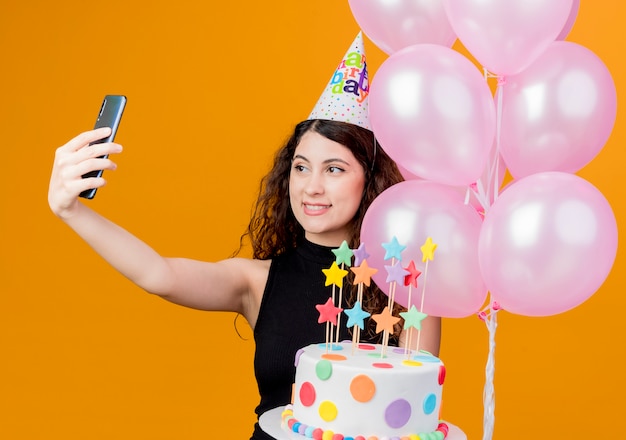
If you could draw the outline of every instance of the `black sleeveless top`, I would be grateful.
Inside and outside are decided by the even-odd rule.
[[[255,373],[261,400],[255,411],[258,416],[271,409],[288,404],[291,399],[292,386],[295,376],[294,358],[298,349],[313,343],[323,343],[326,338],[326,324],[318,323],[319,313],[315,306],[326,302],[332,293],[332,286],[325,286],[326,275],[321,270],[330,268],[336,257],[331,248],[304,241],[295,249],[289,251],[273,259],[271,265],[254,332],[256,347],[254,363]],[[341,320],[339,341],[353,338],[345,325],[348,317],[342,316]],[[261,430],[257,424],[251,440],[268,440],[273,438]],[[344,281],[342,309],[349,308],[347,300],[350,295],[350,290]],[[340,290],[336,288],[337,299]]]

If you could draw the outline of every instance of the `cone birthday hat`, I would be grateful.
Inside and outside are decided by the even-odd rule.
[[[362,34],[360,31],[344,56],[310,115],[308,119],[323,119],[341,121],[354,124],[370,130],[370,125],[368,109],[369,82]]]

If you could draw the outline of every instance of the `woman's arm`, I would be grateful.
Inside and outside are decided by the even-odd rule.
[[[136,284],[149,292],[181,305],[207,310],[225,310],[243,313],[251,322],[255,321],[259,291],[263,287],[270,265],[266,262],[237,258],[210,263],[187,259],[163,257],[145,243],[127,231],[97,213],[78,200],[78,194],[85,189],[104,186],[105,182],[103,178],[82,179],[82,175],[96,169],[113,170],[117,167],[110,159],[100,159],[102,155],[122,152],[121,145],[113,143],[96,144],[88,147],[89,143],[108,135],[108,129],[100,129],[83,133],[57,149],[49,187],[48,199],[51,210],[71,228],[113,267]]]

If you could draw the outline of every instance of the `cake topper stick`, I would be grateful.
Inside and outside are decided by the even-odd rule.
[[[335,343],[339,343],[340,321],[341,323],[341,314],[339,314],[337,318],[336,332],[335,339]],[[338,303],[340,306],[343,302],[343,289],[342,286],[339,290],[339,296]],[[344,265],[342,262],[341,269],[344,269]]]
[[[352,354],[354,354],[355,350],[359,343],[360,339],[360,330],[364,326],[363,322],[364,318],[371,316],[361,308],[363,292],[363,285],[361,282],[358,286],[357,299],[352,309],[349,309],[344,311],[349,317],[346,327],[353,327],[352,344]]]
[[[395,293],[397,282],[393,281],[390,286],[390,294],[388,298],[388,306],[389,310],[393,310],[392,307],[394,303],[395,299]],[[393,329],[385,329],[383,339],[383,354],[386,354],[386,349],[388,345],[390,332],[393,332]],[[392,259],[392,265],[394,260]]]
[[[340,268],[334,261],[329,269],[321,269],[326,276],[325,286],[332,285],[332,295],[329,299],[333,307],[334,316],[330,319],[325,319],[330,317],[330,315],[323,317],[327,324],[326,340],[327,350],[328,350],[332,340],[332,331],[333,327],[329,324],[337,325],[337,316],[342,310],[340,306],[335,305],[335,288],[338,287],[341,289],[343,285],[343,278],[349,273],[345,270]],[[320,312],[320,319],[318,322],[322,323],[322,310],[320,310],[320,306],[316,306]]]
[[[354,282],[357,286],[357,300],[354,305],[353,308],[345,311],[349,318],[347,323],[347,327],[354,326],[353,333],[353,352],[360,339],[360,330],[364,328],[364,318],[370,317],[370,314],[362,309],[364,285],[370,287],[371,281],[371,276],[378,272],[378,270],[370,267],[364,258],[358,267],[352,267],[351,270],[355,275]]]
[[[355,349],[358,344],[360,340],[360,327],[356,322],[353,327],[352,350],[353,355],[354,354]],[[358,284],[357,299],[355,307],[357,303],[360,306],[362,303],[363,289],[363,283]],[[350,323],[348,321],[347,325]]]
[[[376,334],[380,333],[381,331],[385,331],[387,336],[390,332],[393,332],[394,325],[400,321],[400,317],[396,317],[392,315],[390,308],[386,306],[380,314],[376,314],[372,315],[372,319],[376,322]],[[381,353],[381,357],[385,357],[386,352],[384,344]]]
[[[437,247],[437,244],[433,242],[431,237],[429,235],[424,244],[420,248],[422,252],[422,262],[425,262],[424,279],[422,285],[422,292],[421,299],[420,308],[419,312],[423,314],[424,303],[425,297],[425,293],[427,274],[429,261],[434,260],[434,253]],[[417,343],[417,348],[419,351],[419,347],[421,336],[421,332],[422,331],[418,330]],[[424,314],[424,318],[426,317]]]
[[[354,262],[354,266],[357,267],[361,266],[370,256],[366,249],[366,245],[362,241],[359,245],[357,249],[353,249]],[[353,334],[353,341],[355,341],[353,348],[353,352],[355,347],[360,341],[360,334],[362,327],[355,326]],[[361,305],[363,303],[363,286],[360,286],[357,293],[357,299]],[[377,268],[373,270],[377,272]],[[369,279],[367,284],[369,287]]]
[[[382,243],[382,247],[386,250],[384,260],[388,260],[391,259],[391,266],[384,266],[388,273],[388,276],[386,282],[390,282],[387,309],[391,310],[395,301],[395,290],[397,281],[402,282],[403,278],[406,274],[400,264],[402,251],[407,248],[398,242],[397,237],[393,236],[391,241],[386,243]],[[386,349],[388,345],[389,333],[393,333],[393,326],[390,329],[385,327],[385,332],[383,335],[383,345],[381,353],[382,358],[386,353]]]
[[[346,266],[350,267],[352,260],[353,252],[349,247],[345,239],[341,244],[339,248],[331,250],[336,255],[335,263],[341,266],[341,270],[345,271],[346,275],[348,272],[344,270]],[[339,343],[341,315],[339,314],[336,329],[336,333],[335,342]],[[343,288],[341,283],[339,291],[339,296],[338,305],[340,308],[343,303]]]
[[[318,323],[327,323],[327,329],[329,323],[336,325],[337,321],[337,316],[341,313],[342,309],[335,306],[333,301],[330,296],[324,304],[319,304],[315,306],[318,311],[320,315],[318,319]],[[327,331],[326,348],[327,352],[328,352],[330,341],[329,334]]]
[[[326,320],[325,338],[326,350],[327,354],[328,352],[330,347],[330,343],[332,338],[332,325],[330,320]],[[336,294],[335,296],[335,285],[332,285],[331,294],[331,299],[333,306],[336,302],[335,301]]]
[[[404,285],[408,287],[408,298],[407,305],[410,307],[412,304],[412,295],[413,287],[417,288],[418,286],[417,279],[421,273],[416,267],[414,262],[412,259],[409,264],[405,269],[410,273],[404,277]],[[410,355],[411,351],[410,349],[412,341],[413,331],[414,325],[407,325],[407,318],[402,315],[405,320],[404,330],[407,330],[407,340],[405,348],[405,354]]]
[[[393,280],[391,283],[390,281],[388,300],[387,308],[391,310],[392,305],[395,298],[395,290],[396,284]],[[383,335],[383,340],[382,344],[381,357],[383,357],[386,353],[386,349],[388,345],[389,335],[389,330],[385,328]],[[395,263],[395,258],[391,258],[392,267]]]
[[[326,322],[326,330],[325,339],[326,349],[326,353],[328,353],[331,346],[332,334],[332,325],[329,319]],[[331,298],[333,305],[335,304],[335,287],[333,284]]]
[[[395,258],[392,258],[392,266],[384,266],[388,274],[386,281],[390,283],[388,305],[385,309],[391,314],[395,300],[395,291],[398,283],[403,283],[405,278],[410,273],[401,266],[399,259],[396,263]],[[384,357],[388,343],[390,333],[393,333],[393,326],[385,328],[383,339],[383,344],[381,355]],[[397,323],[400,319],[399,316],[396,321]]]

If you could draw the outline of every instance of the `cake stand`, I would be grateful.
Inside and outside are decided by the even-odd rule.
[[[305,438],[301,435],[285,430],[282,426],[282,420],[281,416],[285,407],[281,406],[268,411],[261,415],[259,419],[259,424],[263,431],[278,440],[301,440]],[[463,433],[461,429],[446,421],[449,428],[448,437],[447,435],[446,440],[467,440],[467,436]]]

